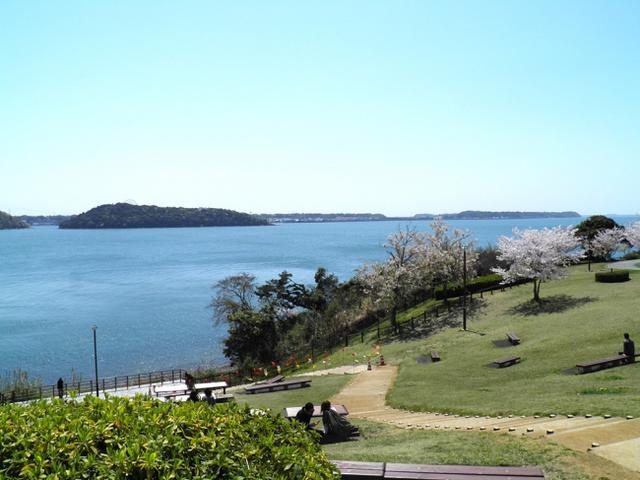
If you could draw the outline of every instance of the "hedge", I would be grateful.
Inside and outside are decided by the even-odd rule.
[[[624,282],[630,279],[628,270],[615,270],[607,272],[595,272],[595,282],[610,283]]]
[[[301,424],[271,414],[255,415],[248,408],[231,404],[212,407],[205,403],[166,403],[140,396],[133,399],[113,397],[101,399],[89,396],[82,401],[40,401],[27,405],[12,404],[0,407],[0,479],[23,479],[187,479],[305,479],[314,480],[339,478],[311,433],[306,432]]]

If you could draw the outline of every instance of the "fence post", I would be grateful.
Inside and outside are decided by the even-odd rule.
[[[439,306],[436,306],[435,311],[435,316],[438,317],[439,315]]]
[[[348,347],[348,334],[345,333],[345,347]]]
[[[114,391],[117,391],[117,375],[114,379]]]
[[[149,372],[148,376],[149,382],[147,383],[151,384],[152,382],[152,377],[150,372]]]
[[[90,390],[88,391],[93,392],[94,390],[93,386],[93,382],[91,379],[90,381]]]
[[[481,289],[480,293],[480,297],[482,300],[483,296],[483,292]]]
[[[423,313],[423,321],[426,322],[427,318],[427,313],[426,309]]]
[[[40,386],[39,389],[39,398],[42,399],[42,386]]]
[[[102,382],[102,390],[104,394],[105,388],[105,380],[103,377]]]
[[[415,330],[414,318],[412,317],[410,321],[411,321],[411,326],[412,330]]]
[[[175,381],[174,376],[174,370],[172,369],[171,373],[172,383],[176,382]]]
[[[126,388],[128,391],[129,387],[129,377],[127,374],[126,379]]]
[[[361,343],[364,343],[364,332],[362,329],[361,334]]]
[[[56,386],[52,385],[52,398],[55,398],[55,387]]]

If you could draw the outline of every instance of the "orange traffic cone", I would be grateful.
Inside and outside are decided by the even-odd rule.
[[[379,366],[385,366],[384,356],[382,354],[380,355]]]

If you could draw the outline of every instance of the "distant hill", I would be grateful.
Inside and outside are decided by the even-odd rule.
[[[580,217],[579,213],[573,211],[555,212],[530,212],[508,211],[499,212],[493,211],[471,211],[463,211],[459,213],[451,214],[445,214],[439,215],[445,220],[472,220],[495,219],[521,219],[544,218],[565,218]]]
[[[35,216],[27,215],[22,215],[15,217],[20,219],[30,225],[33,226],[58,225],[64,221],[69,219],[71,217],[68,215],[50,215],[52,216],[40,215]]]
[[[127,228],[166,228],[189,227],[227,226],[257,226],[270,224],[265,220],[249,214],[224,209],[210,208],[193,208],[161,207],[149,205],[133,205],[125,203],[117,203],[98,206],[84,213],[73,216],[67,220],[60,223],[59,228],[64,229],[104,229]]]
[[[28,224],[16,217],[14,217],[0,210],[0,230],[9,229],[18,229],[29,228]]]

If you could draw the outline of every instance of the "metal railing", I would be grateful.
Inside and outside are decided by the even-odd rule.
[[[96,392],[95,380],[64,382],[63,388],[59,391],[57,384],[26,387],[15,390],[6,391],[0,394],[0,403],[13,403],[68,395],[72,392],[79,394]],[[104,378],[98,380],[98,391],[111,391],[126,390],[159,383],[183,381],[186,371],[182,369],[165,370]]]

